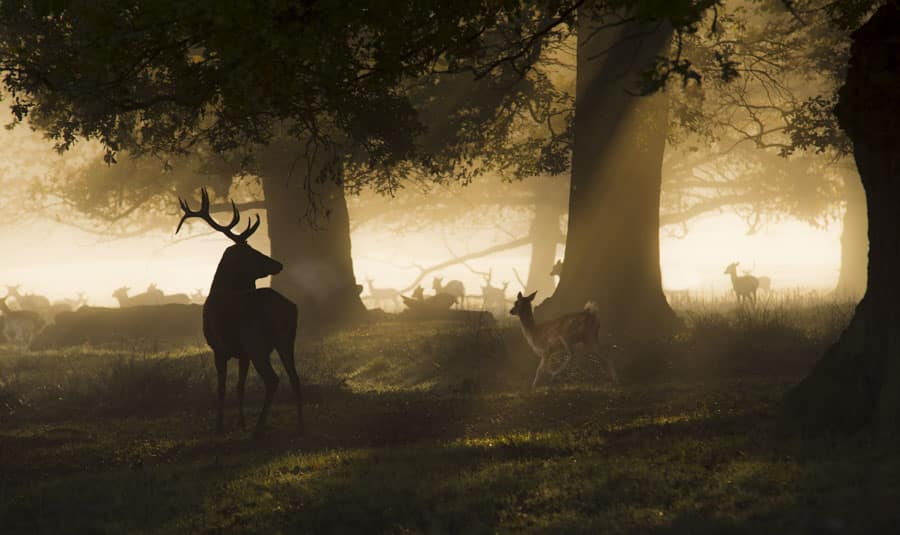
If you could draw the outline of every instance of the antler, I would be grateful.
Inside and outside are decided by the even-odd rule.
[[[201,206],[199,210],[195,211],[191,210],[186,200],[179,197],[179,203],[184,213],[180,221],[176,230],[176,235],[185,221],[192,217],[200,218],[207,222],[212,228],[224,234],[237,243],[246,243],[247,239],[258,229],[260,222],[260,217],[256,213],[256,222],[249,221],[246,229],[239,234],[233,234],[232,229],[239,223],[240,215],[234,201],[231,202],[233,210],[233,216],[231,222],[224,226],[219,224],[213,220],[210,214],[210,203],[208,193],[206,188],[201,188]]]

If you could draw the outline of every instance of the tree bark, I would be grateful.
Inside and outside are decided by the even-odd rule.
[[[561,211],[558,205],[538,201],[535,206],[535,213],[529,234],[532,248],[526,290],[527,294],[536,291],[538,295],[545,296],[553,295],[555,282],[550,272],[556,260],[556,251],[561,235],[559,227]]]
[[[900,428],[900,312],[900,285],[896,274],[900,271],[900,218],[897,211],[897,202],[900,197],[900,62],[897,57],[900,46],[900,7],[893,4],[881,7],[870,20],[854,33],[850,64],[845,84],[839,92],[839,102],[835,112],[840,124],[853,142],[855,159],[866,194],[869,229],[868,286],[850,324],[838,340],[817,364],[809,376],[789,392],[783,405],[780,422],[782,429],[815,432],[827,430],[854,431],[869,426],[885,437],[895,436]]]
[[[587,9],[579,12],[574,142],[567,239],[564,269],[554,295],[536,309],[539,318],[549,318],[582,309],[588,299],[597,302],[603,323],[614,335],[637,336],[660,333],[673,324],[675,317],[662,292],[659,250],[659,218],[662,160],[665,146],[667,121],[667,96],[663,93],[636,97],[641,74],[652,66],[657,56],[666,53],[672,34],[670,27],[663,25],[655,29],[633,23],[594,32]]]
[[[296,155],[273,148],[267,150],[260,165],[265,198],[272,257],[284,264],[284,272],[273,277],[272,286],[297,304],[301,323],[312,324],[356,321],[364,316],[365,308],[359,296],[352,264],[348,209],[342,185],[332,182],[319,182],[313,177],[308,181],[303,180],[303,173],[308,172],[307,165],[297,163]]]
[[[845,192],[846,202],[841,239],[841,265],[838,283],[834,293],[841,298],[859,299],[864,293],[867,284],[868,246],[868,227],[866,197],[866,193],[861,181],[856,175],[845,176]]]

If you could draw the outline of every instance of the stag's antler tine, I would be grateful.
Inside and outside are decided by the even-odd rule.
[[[258,214],[256,214],[256,220],[252,222],[248,220],[248,226],[241,234],[236,237],[236,241],[246,242],[247,239],[255,233],[260,224],[260,218]]]
[[[232,221],[224,227],[227,229],[231,229],[235,227],[239,223],[240,219],[240,215],[238,210],[234,201],[231,201],[233,212]]]

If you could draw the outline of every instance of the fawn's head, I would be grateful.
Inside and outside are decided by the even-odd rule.
[[[537,292],[536,291],[527,296],[523,296],[521,292],[518,292],[513,308],[510,311],[510,315],[519,316],[523,314],[530,314],[532,310],[532,303],[535,298]]]
[[[210,214],[210,205],[209,198],[206,188],[201,188],[201,207],[198,211],[191,210],[185,199],[178,199],[184,213],[176,230],[177,234],[185,220],[194,217],[202,219],[215,229],[236,243],[226,249],[220,261],[215,278],[231,287],[242,287],[253,286],[256,279],[280,273],[283,268],[281,263],[251,247],[247,241],[258,228],[260,224],[260,217],[256,215],[256,221],[249,221],[246,229],[237,235],[231,230],[240,222],[240,213],[232,200],[232,221],[226,225],[222,225],[213,220]]]
[[[740,262],[733,262],[727,266],[723,273],[724,274],[736,275],[737,273],[737,267],[739,263]]]

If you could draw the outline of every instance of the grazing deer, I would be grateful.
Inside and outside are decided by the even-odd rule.
[[[155,288],[155,284],[151,284],[146,292],[133,296],[127,296],[130,288],[126,286],[120,287],[113,292],[112,296],[118,300],[120,308],[139,306],[153,306],[161,304],[161,300],[162,292]]]
[[[396,310],[400,308],[400,293],[398,290],[390,288],[378,288],[374,287],[373,280],[367,277],[366,281],[369,291],[369,296],[378,308],[383,308],[384,301],[392,302],[392,309]]]
[[[737,276],[737,270],[739,262],[735,262],[728,265],[722,274],[730,274],[734,292],[737,297],[738,303],[742,304],[749,301],[752,305],[756,303],[756,292],[759,286],[759,281],[756,277],[749,275]]]
[[[564,266],[563,260],[557,260],[549,273],[551,277],[560,277],[563,269],[563,264]]]
[[[566,368],[574,356],[573,349],[577,344],[583,344],[588,350],[606,361],[611,380],[617,381],[617,374],[612,360],[601,355],[599,337],[600,329],[596,303],[590,300],[586,303],[583,311],[566,315],[537,325],[533,315],[532,304],[537,292],[524,296],[519,292],[510,314],[519,317],[525,339],[540,360],[532,385],[535,389],[552,353],[563,349],[567,358],[557,370],[549,370],[553,379]]]
[[[465,289],[463,283],[458,280],[451,280],[446,285],[442,285],[443,277],[434,277],[432,287],[436,294],[447,294],[456,298],[456,302],[461,308],[465,303]]]
[[[21,350],[28,350],[35,335],[44,326],[45,322],[41,315],[37,312],[29,310],[11,310],[6,303],[6,300],[11,297],[11,293],[6,294],[8,295],[0,299],[0,310],[3,314],[3,334],[7,340],[13,343]]]
[[[279,382],[270,360],[271,351],[277,350],[295,394],[299,431],[303,433],[302,400],[300,382],[295,366],[294,353],[298,314],[296,305],[272,288],[255,288],[255,280],[280,273],[284,267],[281,263],[253,249],[246,241],[258,229],[260,222],[259,216],[238,235],[231,230],[239,223],[240,214],[232,201],[233,217],[229,224],[221,225],[211,217],[209,197],[206,188],[201,188],[201,208],[196,211],[190,209],[186,200],[179,199],[183,215],[176,230],[176,234],[188,218],[199,218],[234,242],[223,254],[216,271],[203,308],[203,330],[205,338],[213,351],[218,380],[216,429],[222,432],[227,364],[230,358],[238,359],[239,371],[237,389],[240,426],[244,425],[243,399],[248,366],[252,363],[264,382],[266,391],[264,403],[253,436],[259,436],[264,429],[269,409]]]
[[[43,296],[34,294],[29,294],[23,295],[19,293],[19,289],[20,285],[11,286],[7,285],[7,298],[11,297],[15,300],[16,304],[20,310],[40,311],[50,307],[50,300]]]

